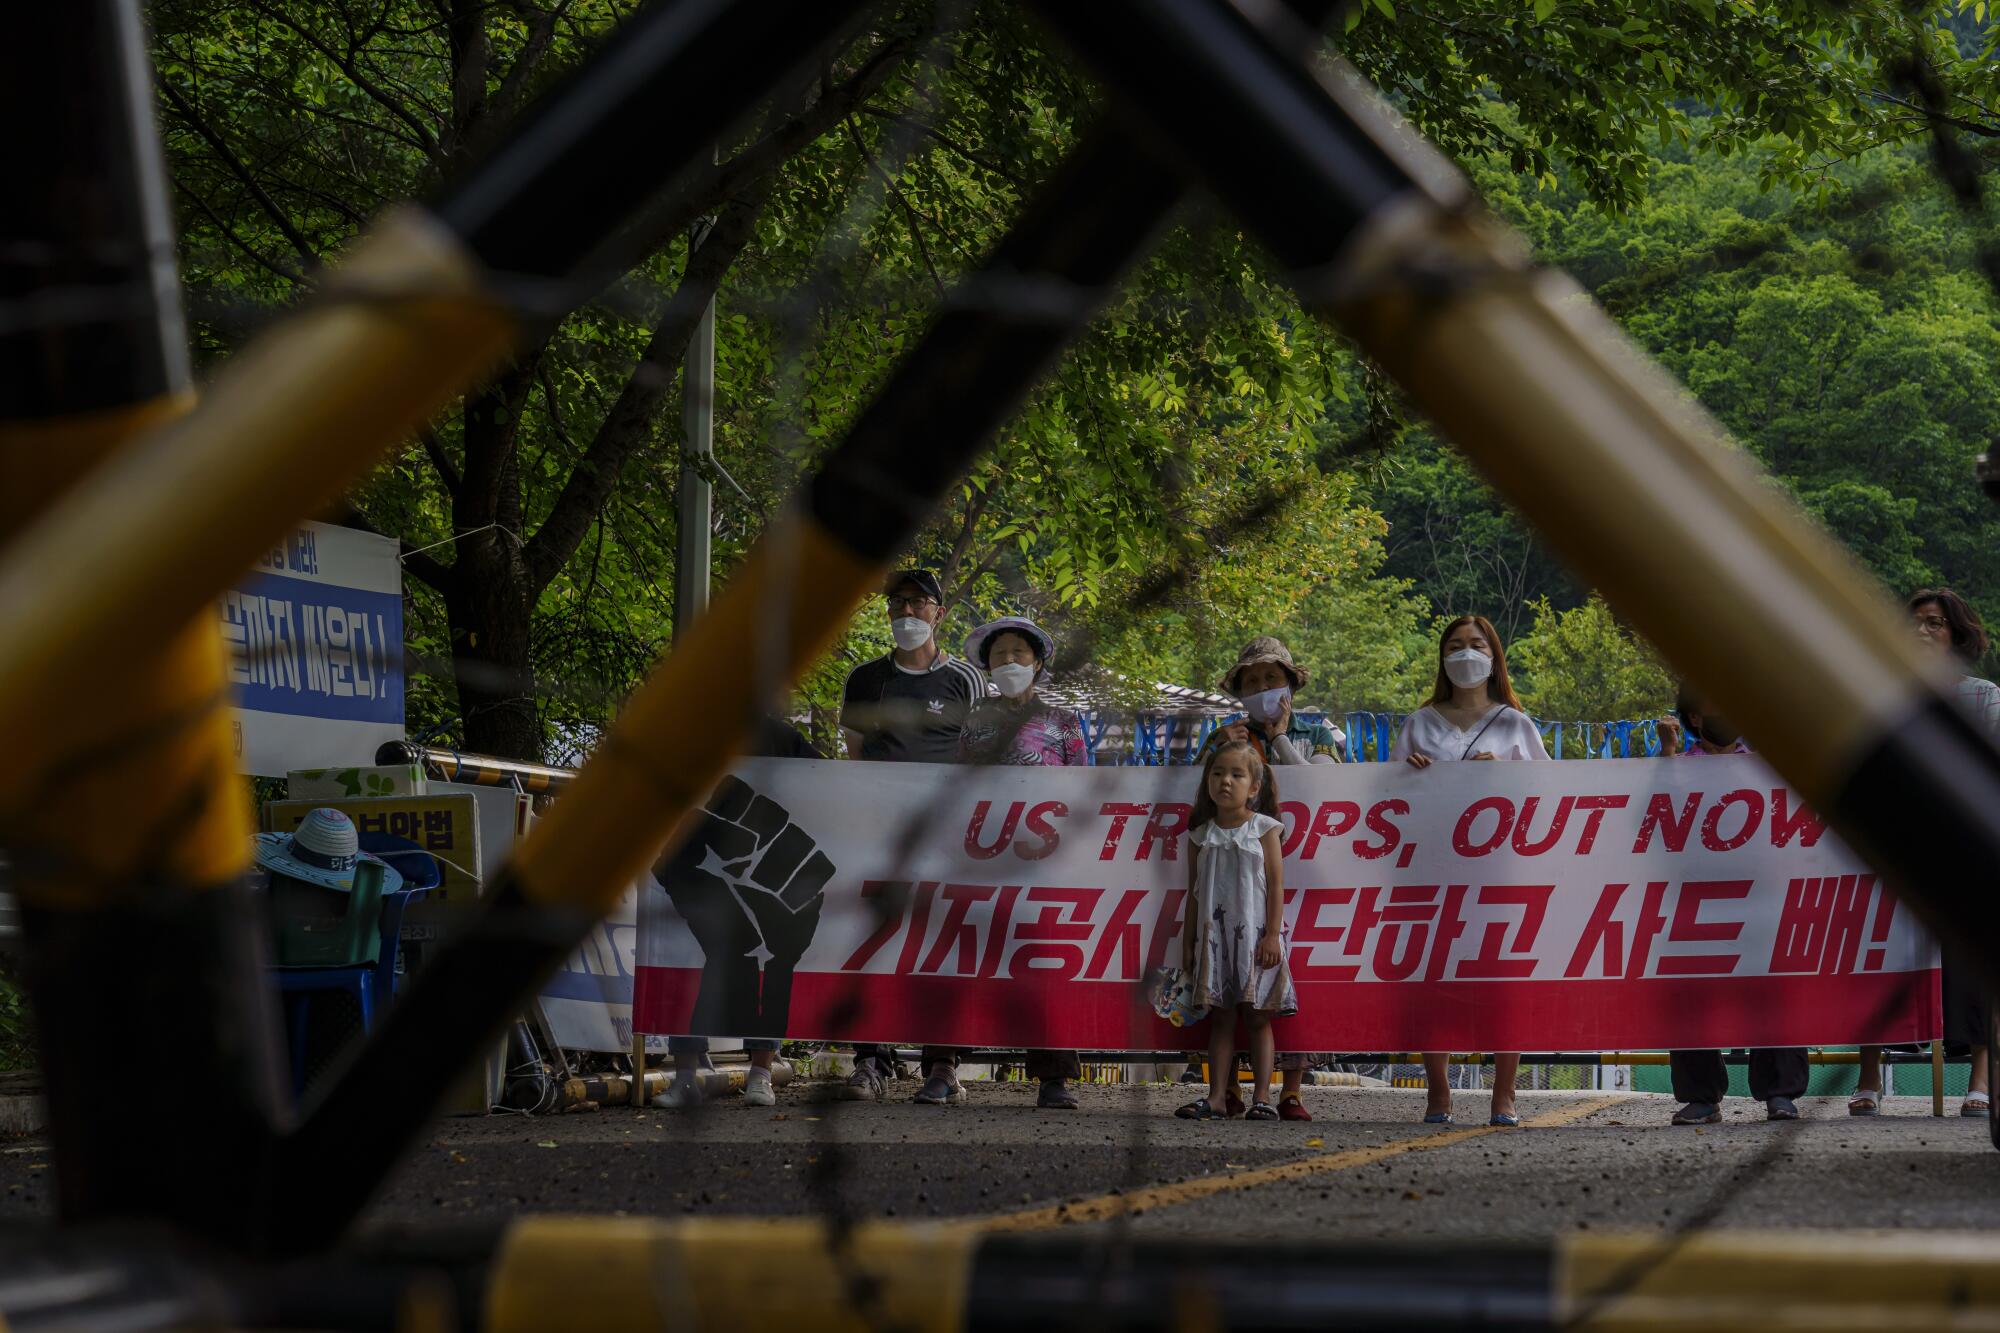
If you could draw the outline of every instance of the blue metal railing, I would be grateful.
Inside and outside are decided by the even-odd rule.
[[[1094,764],[1135,766],[1190,765],[1217,728],[1241,715],[1121,714],[1104,709],[1081,714],[1084,734]],[[1659,755],[1660,741],[1655,719],[1573,720],[1534,718],[1552,758],[1624,758]],[[1407,714],[1359,710],[1330,716],[1314,710],[1302,710],[1302,716],[1331,721],[1345,733],[1348,760],[1358,762],[1386,762]],[[1114,731],[1122,725],[1130,732],[1130,743],[1113,753],[1100,752]]]

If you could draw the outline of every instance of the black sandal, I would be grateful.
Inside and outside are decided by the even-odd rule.
[[[1206,1098],[1201,1098],[1180,1107],[1174,1113],[1176,1118],[1195,1120],[1204,1120],[1225,1119],[1224,1114],[1215,1110]]]
[[[1260,1100],[1252,1104],[1244,1117],[1248,1120],[1278,1120],[1280,1117],[1277,1111],[1270,1103]]]

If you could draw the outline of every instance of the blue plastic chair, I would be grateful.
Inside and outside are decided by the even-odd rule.
[[[394,893],[384,893],[380,904],[378,958],[373,965],[319,968],[271,968],[286,1007],[294,1096],[303,1096],[306,1080],[306,1058],[311,996],[319,991],[350,994],[358,1008],[364,1033],[371,1031],[375,1014],[386,1008],[394,996],[401,922],[407,907],[441,882],[441,871],[436,859],[409,840],[385,834],[361,834],[360,849],[385,860],[403,876],[403,886]]]

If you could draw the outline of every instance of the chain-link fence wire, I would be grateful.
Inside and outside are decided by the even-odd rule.
[[[847,1303],[874,1327],[885,1327],[879,1290],[852,1256],[848,1240],[857,1215],[850,1197],[855,1164],[838,1131],[853,1103],[827,1102],[807,1189],[845,1278]],[[2000,148],[1966,146],[1944,109],[1944,91],[1933,68],[1913,49],[1911,60],[1891,73],[1899,86],[1924,108],[1931,123],[1930,171],[1979,230],[1991,225],[1982,173]],[[813,314],[826,302],[867,299],[869,286],[852,280],[851,238],[844,253],[829,253],[817,276],[771,310],[781,329],[780,396],[797,399],[803,379]],[[1671,1255],[1686,1239],[1713,1224],[1739,1194],[1755,1187],[1789,1153],[1791,1128],[1781,1126],[1749,1164],[1722,1182],[1661,1241],[1573,1321],[1581,1325]],[[11,299],[0,307],[0,331],[42,323],[100,318],[125,313],[126,293],[58,289]],[[1698,267],[1729,268],[1753,261],[1761,250],[1727,247],[1625,277],[1606,297],[1615,308],[1644,300],[1646,293]],[[880,166],[847,205],[850,224],[891,206],[896,167],[914,147],[922,127],[913,124],[894,131],[884,142]],[[1152,1120],[1147,1089],[1134,1083],[1126,1090],[1123,1181],[1128,1189],[1150,1183]],[[958,771],[889,836],[895,867],[885,878],[901,881],[935,812],[949,805],[973,774]],[[609,703],[622,692],[623,682],[542,674],[508,682],[528,697],[559,696],[589,705]],[[523,317],[551,317],[576,306],[580,293],[565,284],[503,279],[497,288]],[[1270,490],[1250,497],[1216,529],[1209,551],[1281,519],[1291,496]],[[1135,619],[1200,578],[1203,563],[1184,558],[1151,573],[1128,603],[1128,620]],[[937,74],[963,9],[943,9],[911,77],[921,80]],[[953,290],[953,303],[992,304],[1047,300],[1049,293],[1010,291],[999,280],[987,279]],[[1887,184],[1813,211],[1815,218],[1859,215],[1894,195]],[[629,278],[599,301],[651,305],[663,294]],[[343,288],[338,300],[402,302],[419,292]],[[1982,273],[2000,291],[2000,247],[1982,238],[1977,253]],[[20,860],[61,852],[38,846],[19,829],[3,830]],[[490,665],[425,663],[421,669],[509,676],[507,669]],[[1150,1026],[1150,1011],[1135,985],[1132,1009],[1133,1045]],[[1075,665],[1094,661],[1094,637],[1066,643],[1064,656]],[[859,1010],[851,979],[849,995],[834,1005],[833,1034]],[[1179,306],[1171,313],[1181,319],[1241,313]],[[1112,1233],[1114,1246],[1130,1240],[1130,1217],[1118,1213]],[[1852,258],[1859,267],[1894,261],[1867,251]],[[832,233],[858,239],[864,226],[835,227]],[[780,681],[766,680],[766,697],[781,698]],[[899,913],[903,905],[887,899],[876,910]],[[121,737],[121,743],[144,743],[157,737]],[[759,651],[754,660],[771,663],[778,655]],[[70,760],[85,765],[102,750]],[[767,623],[782,624],[786,616],[773,613]],[[803,451],[773,450],[791,458]]]

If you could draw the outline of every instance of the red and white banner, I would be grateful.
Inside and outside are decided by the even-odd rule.
[[[1926,1041],[1941,1030],[1937,948],[1911,915],[1766,766],[1749,756],[1705,759],[1312,766],[1277,770],[1285,825],[1285,905],[1299,1014],[1276,1025],[1284,1050],[1601,1050]],[[1152,1016],[1143,980],[1162,960],[1176,960],[1186,878],[1184,831],[1199,772],[1188,768],[961,768],[907,764],[752,760],[723,782],[684,852],[642,896],[633,1019],[641,1032],[1089,1049],[1181,1049],[1192,1039]]]

